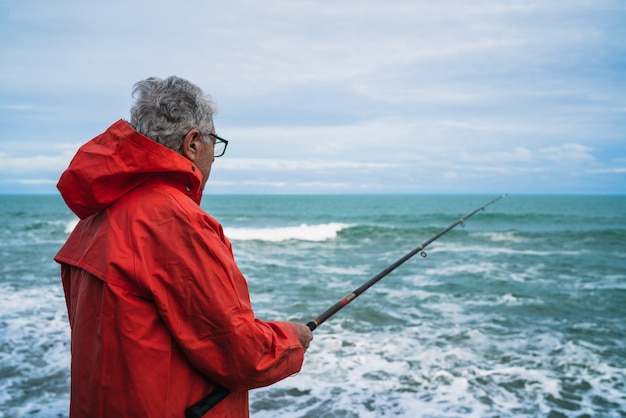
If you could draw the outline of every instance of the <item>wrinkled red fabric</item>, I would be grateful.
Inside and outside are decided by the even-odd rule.
[[[286,322],[267,322],[256,319],[252,310],[246,281],[235,262],[231,246],[218,222],[200,208],[202,174],[188,159],[136,132],[126,121],[120,120],[103,133],[81,147],[58,183],[58,187],[68,206],[81,220],[55,258],[60,264],[71,330],[71,417],[183,417],[185,409],[211,392],[217,384],[229,388],[233,393],[208,412],[207,417],[249,417],[248,390],[272,384],[301,370],[304,353],[293,325]]]

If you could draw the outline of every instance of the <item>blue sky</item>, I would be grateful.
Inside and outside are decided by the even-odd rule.
[[[0,0],[0,193],[54,193],[56,181],[78,147],[130,112],[132,84],[146,77],[177,75],[195,82],[214,98],[220,109],[215,121],[218,133],[231,141],[226,155],[216,161],[205,193],[626,193],[626,2],[606,0],[431,1],[413,0],[292,1],[282,0],[248,1],[136,1]]]

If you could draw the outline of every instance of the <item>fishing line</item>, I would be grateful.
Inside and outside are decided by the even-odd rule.
[[[402,257],[336,303],[313,320],[306,324],[312,332],[323,323],[354,300],[360,295],[415,255],[419,253],[423,257],[428,256],[424,250],[429,245],[459,225],[465,227],[465,221],[480,211],[484,211],[486,207],[508,196],[503,194],[478,208],[450,225]],[[218,385],[212,393],[185,410],[185,414],[186,418],[200,418],[216,405],[230,394],[230,390]]]

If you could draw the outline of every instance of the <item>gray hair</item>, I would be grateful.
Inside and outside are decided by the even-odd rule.
[[[137,82],[133,87],[132,95],[136,100],[135,104],[131,109],[131,119],[130,123],[136,131],[181,154],[183,137],[192,129],[196,128],[207,138],[213,126],[213,116],[216,112],[216,107],[209,97],[197,85],[178,77],[172,76],[166,79],[153,77]]]

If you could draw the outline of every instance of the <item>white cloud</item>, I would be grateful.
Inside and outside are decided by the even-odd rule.
[[[65,153],[58,155],[38,155],[23,157],[16,157],[10,156],[5,153],[0,152],[0,174],[9,175],[20,175],[25,177],[38,176],[45,174],[54,174],[59,173],[67,167],[73,155]]]
[[[589,162],[595,161],[595,159],[591,153],[592,149],[591,147],[580,144],[567,143],[556,146],[543,148],[539,150],[539,153],[543,159],[553,162],[566,163]]]
[[[608,168],[596,169],[588,170],[589,173],[600,174],[626,174],[626,167],[616,167],[612,168]]]
[[[21,104],[0,104],[0,110],[21,111],[31,111],[35,109],[35,106],[31,105]]]
[[[219,180],[217,181],[211,180],[210,184],[207,186],[208,190],[218,188],[226,189],[233,188],[240,188],[242,187],[249,188],[282,189],[289,185],[284,181],[263,181],[255,180],[231,181]]]
[[[56,180],[48,178],[7,178],[2,180],[2,183],[8,184],[27,185],[54,185],[58,182]]]
[[[482,164],[486,163],[501,164],[507,164],[511,162],[528,162],[533,161],[534,157],[532,152],[528,149],[523,147],[517,147],[510,151],[486,152],[478,154],[474,154],[466,152],[462,152],[459,157],[460,161],[467,163],[471,163]]]
[[[346,161],[303,160],[280,160],[241,159],[236,158],[234,159],[225,159],[219,162],[218,166],[220,170],[245,171],[255,171],[259,170],[284,172],[293,171],[311,171],[334,170],[370,170],[393,169],[394,164],[372,162]]]

